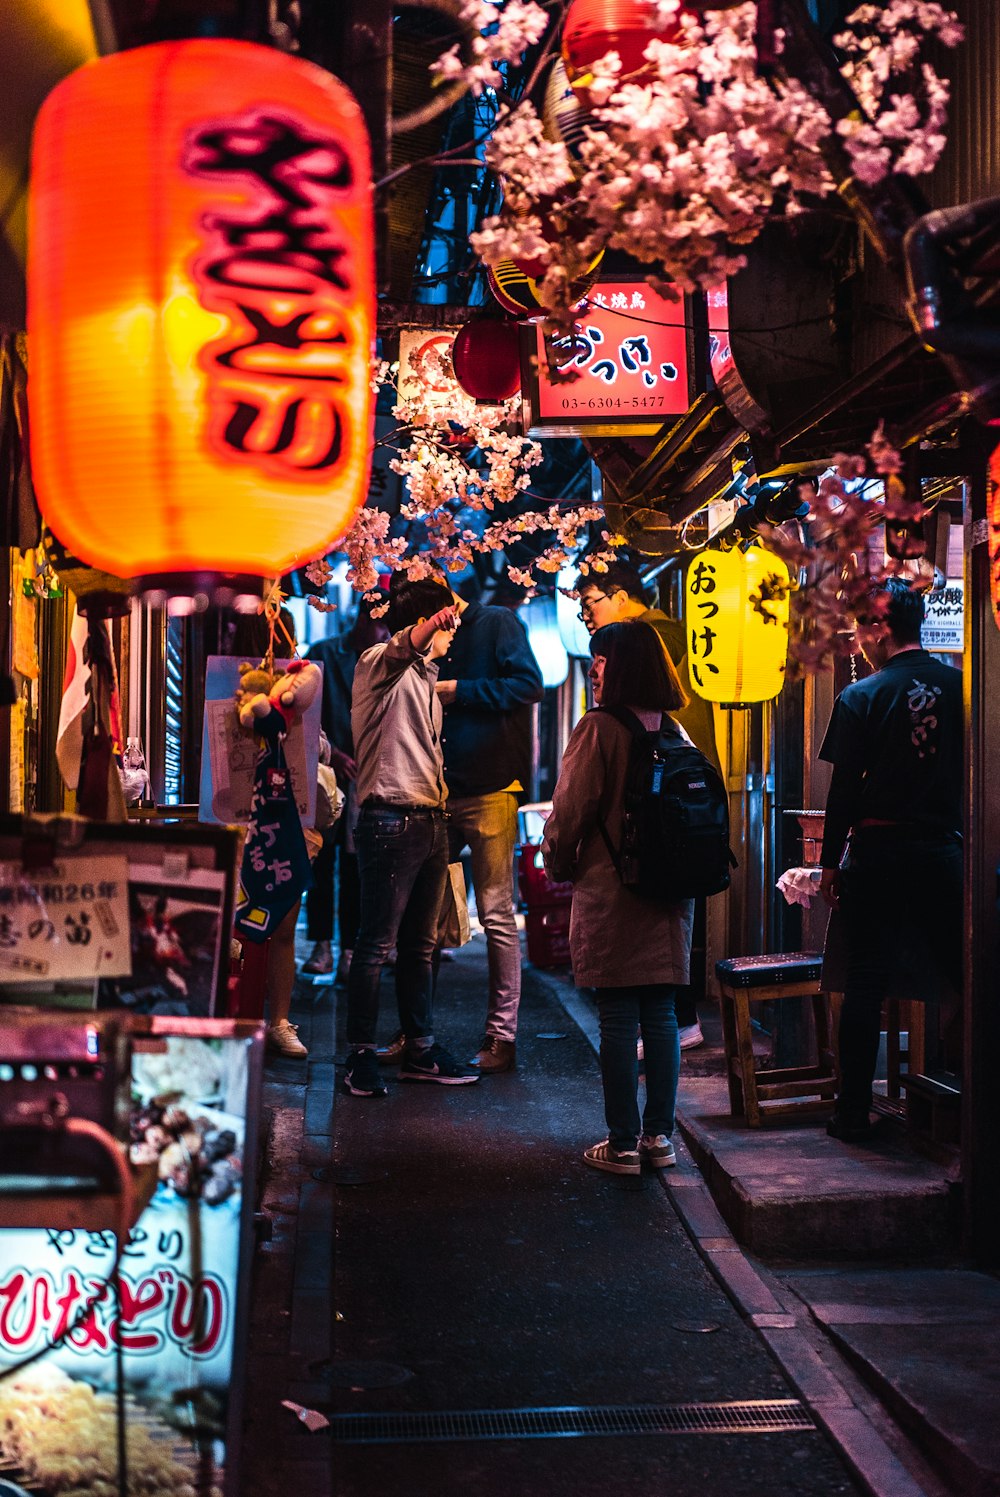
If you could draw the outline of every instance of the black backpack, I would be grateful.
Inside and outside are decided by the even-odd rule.
[[[683,736],[678,726],[665,716],[658,731],[647,731],[637,717],[626,709],[600,708],[628,728],[632,736],[625,791],[624,819],[619,848],[615,848],[602,819],[598,825],[623,886],[643,897],[663,903],[716,894],[730,887],[730,870],[737,865],[729,845],[728,797],[723,782],[706,757]]]

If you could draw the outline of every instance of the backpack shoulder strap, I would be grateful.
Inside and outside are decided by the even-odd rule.
[[[634,743],[646,735],[646,730],[640,720],[627,707],[602,707],[596,709],[613,718],[629,730]],[[621,880],[622,874],[620,852],[615,849],[607,829],[603,816],[598,815],[598,827],[613,865]]]
[[[600,706],[598,710],[613,718],[627,728],[634,737],[641,737],[646,735],[647,731],[637,716],[628,707],[608,707]]]

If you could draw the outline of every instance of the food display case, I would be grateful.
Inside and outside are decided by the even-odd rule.
[[[0,1478],[35,1497],[111,1497],[125,1492],[143,1497],[236,1497],[255,1189],[254,1170],[263,1058],[263,1029],[253,1022],[161,1015],[40,1014],[7,1007],[0,1032],[0,1384]],[[109,1182],[93,1162],[80,1161],[78,1137],[63,1126],[77,1112],[104,1119],[97,1125],[127,1157],[134,1180],[132,1221],[123,1229]],[[42,1111],[61,1096],[42,1154],[23,1154],[19,1108]],[[84,1076],[80,1028],[101,1037],[100,1063]],[[61,1046],[51,1033],[62,1024],[67,1029]]]

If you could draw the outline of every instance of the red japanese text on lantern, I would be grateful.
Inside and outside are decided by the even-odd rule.
[[[333,477],[343,450],[352,345],[348,300],[354,293],[348,247],[337,234],[332,207],[355,187],[351,161],[339,144],[272,112],[250,111],[241,117],[208,123],[192,133],[184,167],[190,175],[237,181],[253,195],[249,209],[204,215],[205,246],[191,266],[202,306],[227,316],[229,329],[203,349],[199,363],[209,376],[210,442],[218,453],[255,463],[273,474],[291,476],[312,472]]]
[[[60,1279],[45,1270],[10,1269],[0,1283],[0,1356],[7,1352],[26,1353],[61,1340],[65,1346],[82,1354],[110,1353],[118,1343],[132,1355],[154,1355],[170,1342],[197,1358],[211,1357],[222,1346],[229,1310],[229,1300],[225,1284],[213,1274],[193,1278],[165,1265],[132,1282],[124,1274],[120,1281],[121,1309],[117,1311],[109,1284],[69,1268]],[[90,1311],[82,1316],[88,1301],[93,1301]]]

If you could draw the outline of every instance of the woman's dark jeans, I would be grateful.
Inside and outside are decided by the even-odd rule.
[[[841,872],[839,904],[845,948],[844,996],[839,1028],[840,1084],[837,1112],[862,1121],[870,1109],[880,1039],[882,1002],[890,991],[901,954],[906,951],[912,968],[916,951],[929,974],[926,992],[913,992],[912,997],[938,996],[942,977],[960,994],[962,987],[962,927],[963,851],[957,838],[920,836],[906,829],[874,827],[854,833],[847,861]]]
[[[673,987],[665,985],[623,987],[600,987],[595,990],[600,1020],[600,1057],[608,1134],[611,1146],[618,1151],[634,1150],[640,1133],[671,1135],[674,1127],[674,1112],[680,1062],[680,1056]],[[646,1081],[646,1102],[641,1118],[638,1103],[637,1033],[643,1038]]]
[[[362,809],[355,832],[361,888],[361,918],[348,979],[347,1043],[351,1046],[376,1044],[380,975],[394,945],[397,949],[395,980],[400,1024],[408,1040],[433,1034],[432,993],[432,963],[448,865],[447,825],[443,813],[403,811],[381,807]]]

